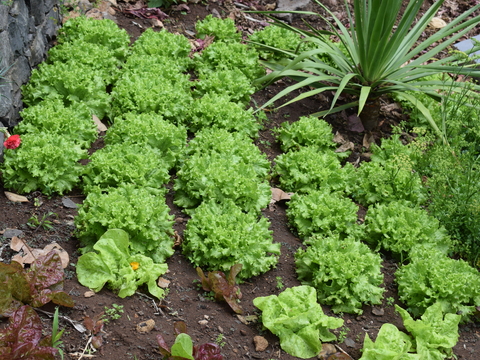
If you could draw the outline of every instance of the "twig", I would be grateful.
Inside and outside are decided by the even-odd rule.
[[[340,350],[340,351],[346,355],[351,359],[352,359],[350,355],[342,349],[339,345],[335,344],[335,347]]]
[[[70,323],[75,329],[81,333],[82,333],[86,332],[86,328],[80,323],[71,319],[72,318],[66,317],[68,316],[59,315],[59,319],[60,318]],[[54,314],[50,312],[45,311],[37,308],[35,308],[36,311],[42,313],[47,316],[51,318],[55,315]]]
[[[152,301],[153,305],[153,306],[155,310],[154,314],[156,315],[160,315],[165,316],[164,312],[158,307],[155,301],[155,299],[145,294],[138,292],[135,293],[146,298]]]

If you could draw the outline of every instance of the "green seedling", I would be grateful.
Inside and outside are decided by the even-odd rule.
[[[51,340],[52,338],[52,347],[57,349],[60,356],[62,360],[64,359],[64,353],[62,347],[64,342],[60,340],[65,330],[66,329],[63,329],[59,331],[59,309],[60,308],[56,307],[53,318],[52,333]]]

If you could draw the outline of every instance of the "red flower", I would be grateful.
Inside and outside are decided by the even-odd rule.
[[[4,143],[3,143],[5,148],[10,149],[16,149],[21,144],[21,140],[19,135],[13,135],[9,137],[8,137]]]

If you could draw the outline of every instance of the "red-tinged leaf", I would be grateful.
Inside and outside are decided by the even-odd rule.
[[[91,341],[92,345],[95,349],[99,349],[103,344],[103,339],[101,335],[96,335],[94,336],[93,336]]]
[[[160,353],[165,357],[169,357],[171,356],[171,352],[170,348],[165,341],[165,340],[161,334],[159,334],[156,336],[157,342],[160,348],[159,349]]]
[[[240,272],[242,269],[243,265],[241,264],[236,264],[231,267],[228,278],[228,283],[233,286],[234,285],[236,285],[236,277]]]
[[[46,343],[41,340],[42,332],[42,324],[38,315],[32,307],[25,305],[16,310],[9,319],[9,325],[6,329],[0,330],[0,359],[16,360],[23,359],[35,359],[54,360],[57,349],[46,346],[39,346]]]
[[[74,301],[71,296],[66,293],[63,291],[55,291],[50,294],[50,298],[52,302],[58,305],[64,306],[67,307],[72,307],[75,305]]]
[[[91,332],[93,332],[95,325],[93,319],[88,316],[85,316],[83,322],[85,328]]]
[[[179,335],[179,334],[183,333],[187,334],[187,326],[185,322],[183,321],[178,321],[174,323],[174,331],[175,335]]]
[[[223,356],[221,355],[221,351],[220,347],[216,344],[212,343],[208,343],[197,346],[195,346],[193,350],[193,355],[195,360],[223,360]]]
[[[62,282],[63,287],[63,282],[64,274],[63,269],[60,257],[56,251],[50,251],[49,253],[43,256],[38,257],[32,265],[31,269],[27,273],[27,277],[31,278],[30,282],[34,284],[37,289],[43,289],[50,288]],[[62,290],[57,288],[56,288],[53,290]]]
[[[211,286],[209,280],[205,277],[204,273],[200,267],[198,267],[197,266],[196,271],[201,280],[203,290],[206,291],[212,291]]]

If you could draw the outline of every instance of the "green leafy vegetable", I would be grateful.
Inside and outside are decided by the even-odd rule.
[[[35,190],[39,190],[46,195],[50,195],[54,193],[62,194],[73,189],[75,185],[79,182],[79,177],[82,171],[82,167],[77,161],[87,158],[87,152],[78,145],[60,136],[48,132],[40,134],[26,134],[22,136],[22,145],[17,149],[13,150],[5,149],[5,160],[2,166],[3,180],[6,187],[21,193],[27,193]]]
[[[382,257],[374,253],[364,244],[350,237],[340,240],[338,234],[333,234],[327,237],[313,236],[305,242],[309,246],[304,250],[300,248],[295,255],[298,278],[303,284],[312,286],[316,289],[319,302],[332,306],[332,311],[336,313],[351,313],[362,314],[362,304],[380,304],[383,297],[384,289],[380,287],[383,281],[381,270]]]
[[[222,203],[218,203],[213,200],[205,200],[197,209],[187,224],[183,245],[183,254],[196,266],[204,267],[211,270],[220,270],[226,272],[233,266],[237,264],[242,264],[242,269],[236,276],[240,279],[247,279],[265,272],[277,264],[280,251],[280,244],[273,243],[272,232],[269,228],[269,221],[264,217],[257,218],[256,213],[246,213],[240,208],[234,204],[232,200],[225,199]]]
[[[281,149],[285,152],[292,150],[298,150],[302,147],[308,146],[317,147],[319,151],[324,151],[336,146],[333,140],[332,126],[323,120],[312,116],[303,116],[293,123],[283,122],[280,127],[276,128],[275,131],[277,140],[281,143]]]
[[[47,254],[40,256],[34,261],[29,269],[25,270],[19,263],[12,261],[10,265],[0,262],[0,282],[2,286],[0,290],[0,317],[10,316],[24,304],[29,304],[34,307],[40,307],[52,301],[56,304],[70,307],[74,306],[73,299],[63,291],[63,286],[64,274],[62,264],[59,256],[54,250]]]
[[[143,147],[148,146],[155,150],[164,162],[168,165],[168,169],[172,168],[177,162],[187,143],[187,130],[181,125],[177,126],[163,119],[163,116],[153,113],[127,113],[119,117],[115,118],[114,124],[109,128],[105,138],[106,145],[119,144],[123,144],[128,147],[131,144],[136,144]]]
[[[265,297],[258,297],[253,300],[254,305],[262,311],[262,321],[264,326],[280,338],[280,347],[290,355],[306,359],[319,355],[322,348],[321,341],[327,342],[336,340],[335,335],[328,331],[339,327],[343,325],[343,319],[331,317],[324,314],[320,305],[316,302],[317,296],[315,289],[309,286],[298,286],[296,287],[288,288],[277,296],[273,295]]]
[[[140,285],[147,284],[148,290],[155,297],[162,299],[164,295],[164,290],[157,286],[156,282],[159,276],[165,273],[168,268],[166,264],[160,264],[156,263],[149,257],[139,254],[131,254],[129,249],[136,246],[129,241],[128,233],[119,229],[110,229],[102,235],[98,241],[93,245],[94,252],[88,252],[79,257],[76,268],[78,280],[81,284],[90,288],[97,292],[101,290],[107,282],[111,289],[118,290],[118,296],[122,298],[133,295]]]
[[[34,106],[29,107],[23,110],[21,114],[23,120],[15,128],[15,132],[22,135],[27,134],[33,134],[40,136],[47,132],[60,138],[61,137],[84,148],[88,149],[93,141],[97,138],[97,129],[92,119],[89,109],[82,103],[77,103],[70,106],[66,107],[62,101],[58,99],[43,101]]]
[[[313,145],[300,148],[298,151],[290,151],[277,157],[274,171],[279,177],[281,188],[285,191],[298,192],[305,193],[320,189],[329,189],[332,191],[340,190],[349,193],[352,187],[351,183],[354,176],[354,167],[349,163],[342,167],[338,157],[333,151],[322,151]]]
[[[411,262],[397,270],[395,274],[400,299],[407,305],[410,313],[417,317],[424,313],[427,308],[437,302],[441,303],[444,312],[459,313],[466,319],[474,311],[476,306],[480,306],[480,276],[478,271],[463,260],[455,260],[448,257],[444,254],[427,247],[417,247],[411,253]]]
[[[237,29],[235,23],[232,19],[228,18],[223,19],[215,17],[209,13],[203,20],[196,22],[195,27],[197,34],[197,38],[203,39],[207,36],[214,36],[214,41],[235,42],[240,42],[242,35]]]
[[[450,313],[443,314],[442,306],[438,301],[425,310],[425,312],[419,320],[414,320],[407,311],[396,305],[396,311],[400,313],[406,330],[410,332],[415,339],[416,345],[416,350],[421,359],[437,359],[452,358],[454,355],[452,349],[457,343],[459,338],[458,325],[463,316]]]
[[[79,239],[85,247],[84,251],[89,251],[99,238],[109,229],[121,229],[127,232],[130,238],[130,250],[134,253],[139,253],[151,257],[157,263],[162,263],[173,254],[173,217],[169,214],[170,208],[166,205],[164,196],[154,195],[148,189],[138,188],[131,184],[122,184],[117,188],[110,188],[106,194],[100,189],[92,189],[80,207],[75,222]]]
[[[336,232],[343,235],[354,233],[361,229],[356,225],[357,217],[358,207],[351,199],[344,197],[341,193],[335,192],[332,193],[327,190],[315,190],[307,194],[295,194],[291,199],[288,205],[287,214],[290,222],[296,229],[300,237],[306,238],[316,233],[321,234],[328,234],[331,232]]]
[[[409,203],[400,201],[395,201],[385,204],[378,204],[370,207],[365,218],[365,240],[372,245],[378,250],[381,248],[391,252],[403,260],[407,259],[412,248],[420,244],[434,248],[444,253],[448,252],[452,244],[444,228],[440,225],[438,220],[428,214],[424,209],[413,207]]]
[[[169,170],[169,166],[151,147],[134,144],[113,144],[107,146],[96,152],[91,156],[91,161],[85,166],[82,178],[84,190],[87,194],[95,188],[107,189],[110,187],[116,187],[123,183],[135,184],[136,186],[150,189],[153,193],[162,194],[166,192],[164,186],[170,179]]]

